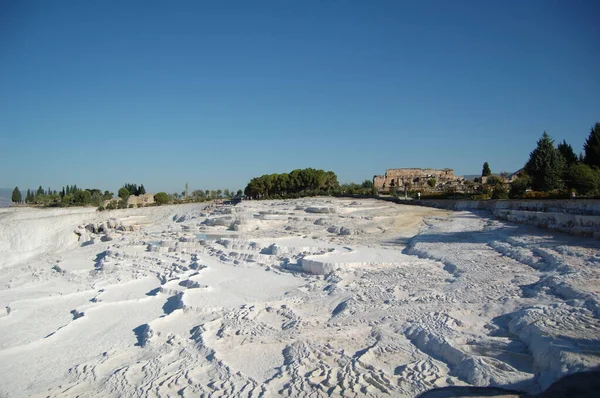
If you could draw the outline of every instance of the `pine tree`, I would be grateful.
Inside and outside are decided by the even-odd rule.
[[[596,122],[594,126],[591,129],[589,136],[584,144],[585,158],[585,163],[590,166],[594,167],[595,166],[600,168],[600,123]]]
[[[565,160],[566,164],[566,166],[569,166],[578,162],[578,158],[573,149],[571,145],[566,142],[566,140],[562,140],[564,141],[558,145],[557,148]]]
[[[146,191],[143,184],[142,183],[139,189],[140,195],[142,195],[146,194]]]
[[[18,203],[22,202],[22,198],[20,190],[19,191],[18,187],[15,187],[12,194],[12,202],[14,203]]]
[[[127,188],[123,187],[119,189],[118,193],[118,197],[125,201],[130,195],[130,193]]]
[[[532,180],[532,189],[539,191],[551,191],[562,187],[561,176],[564,170],[564,159],[558,150],[554,146],[554,142],[544,130],[542,138],[538,140],[536,149],[530,153],[530,157],[525,166],[525,170]]]
[[[491,170],[489,166],[488,162],[484,162],[482,170],[482,177],[491,175]]]

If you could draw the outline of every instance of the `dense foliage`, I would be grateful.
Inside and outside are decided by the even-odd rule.
[[[562,187],[561,177],[565,167],[565,160],[561,154],[554,146],[554,142],[545,131],[539,141],[538,140],[536,149],[530,153],[530,157],[524,168],[526,172],[531,178],[532,188],[537,191],[550,191],[558,189]]]
[[[525,173],[514,180],[511,184],[509,192],[509,196],[511,199],[524,197],[523,196],[526,194],[527,190],[531,184],[531,179]]]
[[[140,195],[146,194],[146,191],[143,184],[141,184],[138,188],[137,184],[131,184],[127,183],[129,184],[124,184],[123,188],[124,188],[128,191],[129,195],[139,196]]]
[[[168,195],[164,192],[160,192],[156,194],[155,193],[154,198],[155,202],[159,205],[161,205],[169,203],[169,195]]]
[[[491,175],[491,170],[489,165],[488,162],[484,162],[482,170],[482,177]]]
[[[545,132],[537,143],[537,147],[530,153],[530,157],[524,168],[523,172],[516,180],[512,181],[509,196],[513,198],[533,198],[568,197],[571,191],[579,196],[592,196],[600,194],[600,123],[596,123],[592,128],[584,145],[585,155],[577,156],[571,145],[564,140],[555,149],[553,140]],[[529,193],[528,188],[532,188],[534,190]]]
[[[316,170],[311,168],[305,169],[296,169],[289,173],[263,175],[259,177],[252,178],[244,190],[244,194],[249,197],[255,199],[280,198],[298,197],[325,194],[332,194],[340,187],[336,175],[333,171]]]
[[[130,195],[130,193],[128,189],[124,187],[123,187],[118,190],[118,197],[126,201]]]
[[[81,189],[74,185],[70,186],[68,185],[60,191],[49,189],[45,190],[40,185],[36,191],[28,189],[25,198],[26,204],[49,206],[71,206],[94,205],[99,205],[106,200],[112,199],[113,193],[105,190],[103,194],[100,189]]]
[[[566,142],[566,140],[562,140],[564,141],[558,145],[557,149],[562,156],[563,156],[565,163],[567,167],[572,165],[578,163],[578,158],[573,149],[571,145]]]
[[[584,145],[584,150],[585,154],[584,161],[588,166],[600,168],[600,124],[598,121],[591,129],[590,133]]]
[[[12,193],[12,198],[11,198],[13,203],[18,203],[22,202],[22,196],[20,190],[17,188],[19,187],[15,187]]]
[[[600,181],[600,171],[585,164],[577,163],[579,164],[574,164],[565,172],[567,188],[576,190],[580,195],[593,195],[598,193]]]

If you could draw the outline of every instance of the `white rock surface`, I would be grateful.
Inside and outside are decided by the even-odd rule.
[[[374,201],[315,198],[285,201],[244,202],[235,207],[208,207],[202,204],[143,208],[98,213],[91,209],[0,209],[0,307],[0,396],[20,397],[131,396],[414,396],[436,387],[470,385],[503,387],[536,393],[562,376],[600,365],[600,242],[483,218],[470,212],[453,212]],[[189,231],[200,231],[206,235],[201,239]]]

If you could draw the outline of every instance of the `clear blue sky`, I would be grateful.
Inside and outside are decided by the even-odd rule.
[[[457,174],[480,174],[482,162],[489,161],[493,172],[513,171],[523,166],[544,129],[558,142],[565,138],[579,153],[593,123],[600,120],[600,1],[330,1],[56,1],[0,1],[0,187],[28,189],[40,185],[58,188],[66,184],[115,190],[125,182],[144,184],[148,191],[182,191],[187,181],[192,189],[243,188],[252,176],[307,167],[335,170],[341,182],[360,181],[385,172],[385,168],[412,167],[453,168]]]

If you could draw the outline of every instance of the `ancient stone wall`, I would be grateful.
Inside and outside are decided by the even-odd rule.
[[[128,205],[143,206],[154,203],[154,195],[152,194],[141,194],[143,195],[135,196],[133,195],[129,196],[127,203]]]
[[[406,168],[401,169],[388,169],[384,176],[374,176],[373,181],[374,187],[381,191],[387,191],[394,187],[403,189],[406,185],[408,189],[432,190],[444,186],[460,185],[463,179],[456,176],[452,169],[444,169],[440,170],[436,169]],[[436,183],[436,187],[430,187],[427,182],[431,179],[435,179]]]
[[[373,177],[373,186],[379,189],[384,186],[385,180],[385,176],[379,175],[377,175]]]

